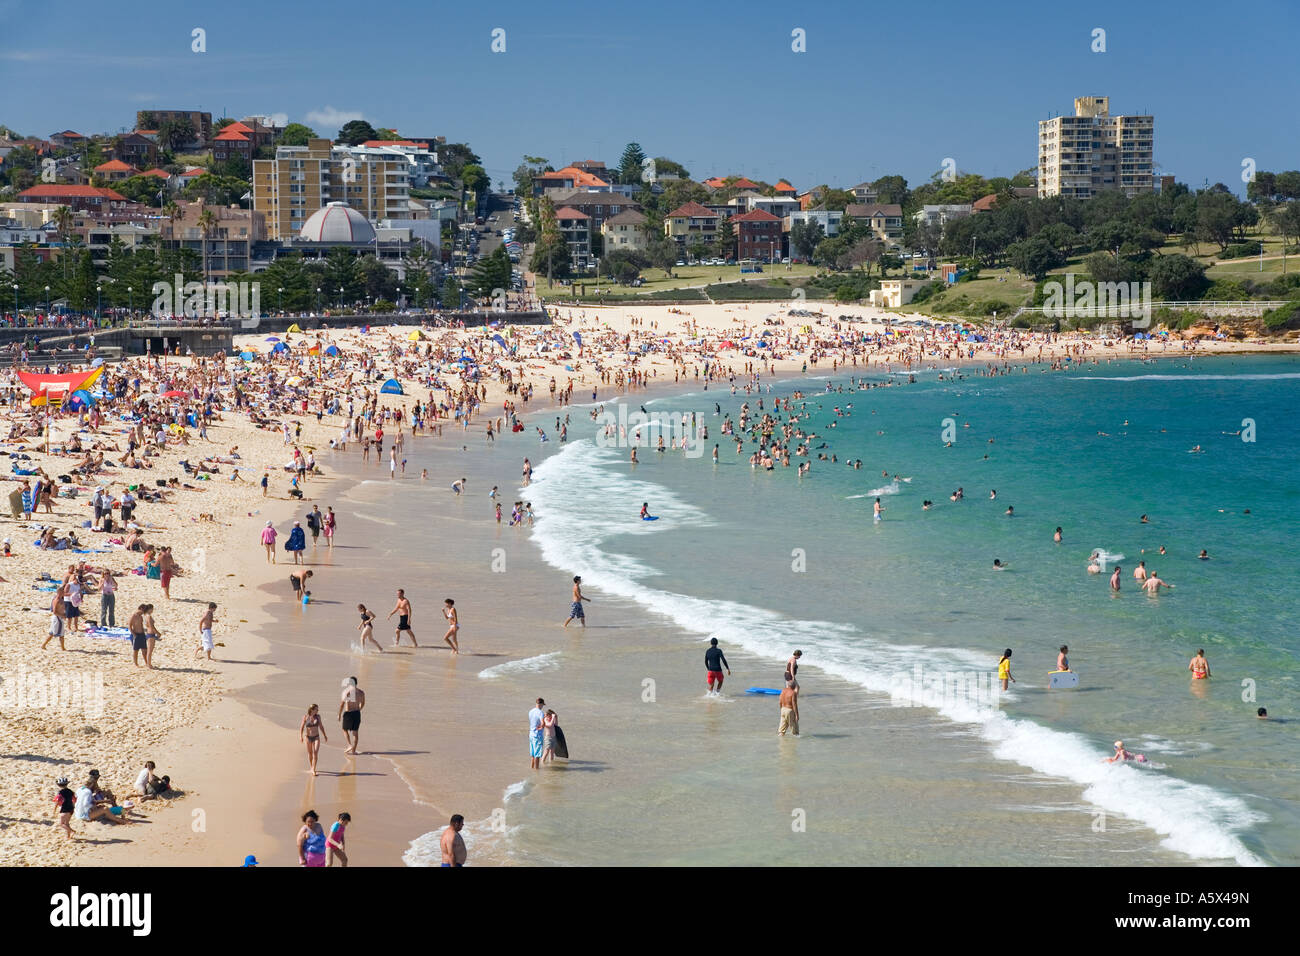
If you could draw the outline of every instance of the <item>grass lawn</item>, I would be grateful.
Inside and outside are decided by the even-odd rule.
[[[1023,304],[1027,302],[1034,288],[1033,280],[1021,278],[1013,269],[983,269],[977,279],[956,284],[916,307],[917,311],[932,312],[956,312],[967,315],[988,315],[999,302],[1003,306],[997,309],[1000,317],[1008,317]]]
[[[790,279],[815,275],[821,270],[805,264],[765,266],[762,273],[741,275],[739,266],[686,266],[674,268],[672,277],[665,276],[662,270],[653,268],[642,271],[643,284],[640,288],[620,287],[610,279],[574,280],[574,285],[566,287],[558,285],[548,289],[544,276],[538,276],[537,293],[543,300],[574,297],[579,285],[585,286],[586,297],[592,297],[592,289],[609,290],[609,295],[634,297],[742,280],[760,282],[781,278]]]

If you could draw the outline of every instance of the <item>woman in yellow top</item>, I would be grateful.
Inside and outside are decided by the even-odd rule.
[[[999,660],[997,665],[998,673],[998,679],[1001,683],[1001,690],[1008,690],[1008,682],[1015,682],[1015,678],[1010,674],[1010,659],[1012,655],[1012,650],[1008,648]]]

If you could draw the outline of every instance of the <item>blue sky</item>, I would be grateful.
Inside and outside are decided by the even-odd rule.
[[[1300,167],[1300,75],[1296,67],[1300,2],[1269,0],[1242,6],[1218,2],[1099,2],[1079,14],[1050,3],[801,3],[658,0],[653,3],[487,3],[236,0],[201,6],[134,2],[45,4],[0,0],[0,119],[21,133],[45,136],[68,127],[84,133],[131,128],[138,108],[202,109],[219,115],[281,114],[327,135],[355,115],[407,135],[441,135],[473,145],[494,179],[507,178],[525,152],[561,163],[593,157],[614,165],[628,140],[685,164],[695,178],[733,173],[805,187],[825,182],[846,186],[893,172],[922,183],[951,156],[962,171],[1007,176],[1036,163],[1036,121],[1071,109],[1076,95],[1110,95],[1112,113],[1154,113],[1156,170],[1192,184],[1221,181],[1240,193],[1244,157],[1271,171]],[[206,29],[206,53],[191,52],[193,28]],[[505,30],[505,53],[492,53],[492,30]],[[792,52],[793,30],[805,30],[807,52]],[[1095,28],[1105,29],[1106,52],[1091,52]]]

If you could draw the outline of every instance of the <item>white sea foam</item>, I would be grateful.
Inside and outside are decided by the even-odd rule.
[[[608,594],[631,599],[687,631],[718,638],[721,643],[739,646],[757,655],[781,659],[795,643],[823,670],[875,692],[891,694],[897,704],[911,701],[934,709],[951,721],[975,727],[997,757],[1082,785],[1084,798],[1103,810],[1138,821],[1164,837],[1163,846],[1193,857],[1258,865],[1262,862],[1244,846],[1236,834],[1265,819],[1236,796],[1161,773],[1102,763],[1109,751],[1080,734],[1053,730],[1027,719],[1010,717],[996,706],[964,694],[935,694],[928,688],[902,686],[917,667],[940,676],[989,674],[996,664],[989,655],[961,649],[898,645],[869,629],[836,622],[791,619],[775,612],[733,601],[698,598],[654,589],[643,582],[657,572],[625,557],[603,551],[600,544],[627,530],[626,513],[632,502],[651,499],[686,522],[706,523],[706,515],[668,490],[603,466],[618,457],[585,442],[573,443],[537,467],[531,497],[547,521],[538,520],[533,536],[548,564],[583,576],[585,583]]]
[[[507,805],[511,799],[527,790],[530,785],[528,781],[521,781],[508,786],[502,796],[502,807],[498,808],[486,819],[477,821],[466,821],[460,833],[465,845],[468,865],[500,865],[512,862],[512,843],[520,827],[510,822],[511,817]],[[440,839],[444,829],[440,827],[414,838],[402,858],[405,865],[413,867],[441,867]]]
[[[562,652],[551,652],[545,654],[492,666],[480,671],[478,675],[479,679],[492,679],[522,673],[529,673],[543,671],[559,665],[557,664]]]

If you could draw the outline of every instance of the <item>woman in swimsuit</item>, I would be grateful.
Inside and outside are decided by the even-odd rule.
[[[1193,673],[1193,679],[1199,680],[1208,679],[1211,675],[1209,666],[1206,658],[1204,649],[1199,649],[1196,656],[1190,661],[1188,669]]]
[[[302,817],[303,825],[297,836],[297,843],[300,866],[311,867],[325,867],[326,835],[320,823],[318,814],[313,810],[308,810]]]
[[[361,632],[361,647],[364,652],[367,641],[374,644],[380,653],[384,653],[382,647],[373,636],[373,622],[375,615],[366,608],[364,604],[357,604],[361,619],[357,629]]]
[[[558,723],[558,717],[553,710],[548,709],[543,719],[543,751],[542,762],[553,761],[555,756],[556,736],[556,727]]]
[[[300,725],[300,741],[305,740],[309,762],[309,767],[313,776],[317,776],[317,760],[322,738],[327,742],[317,704],[311,704]]]

